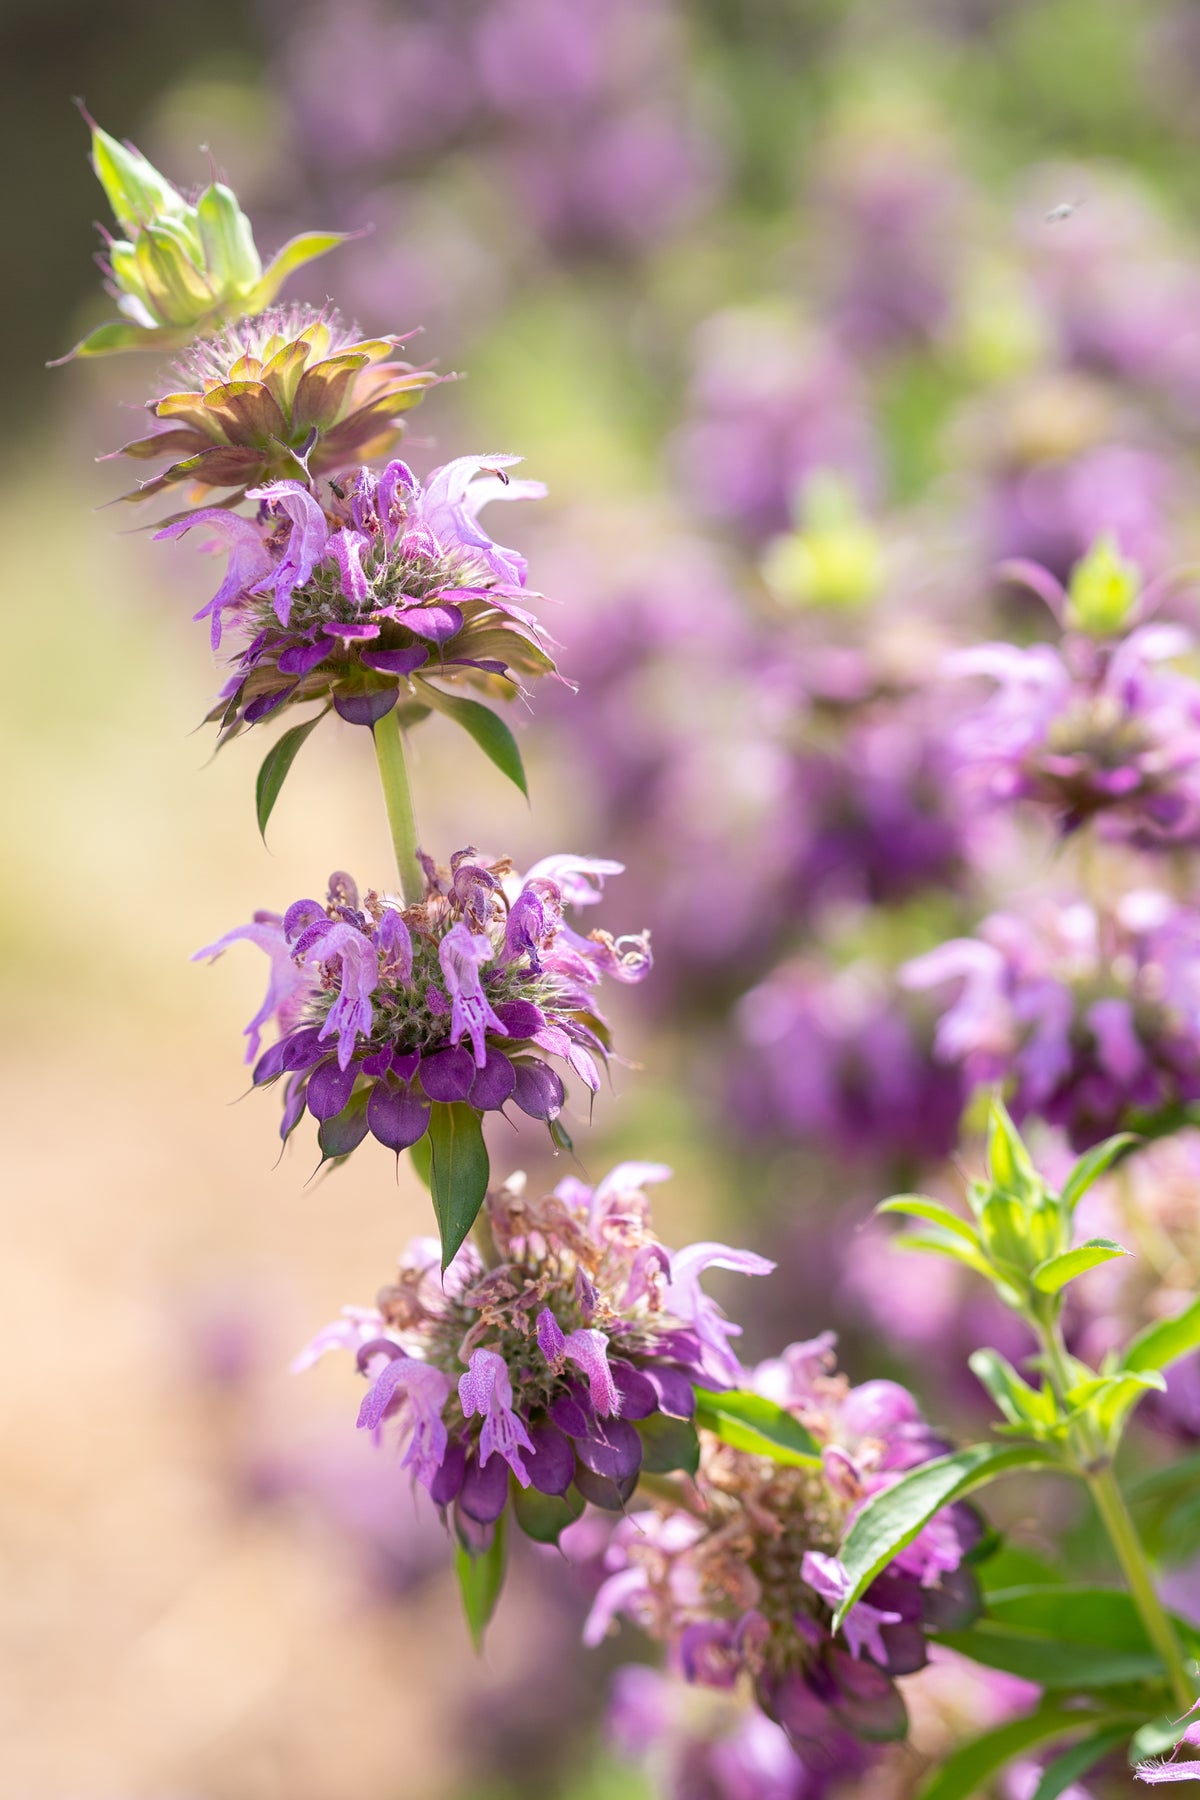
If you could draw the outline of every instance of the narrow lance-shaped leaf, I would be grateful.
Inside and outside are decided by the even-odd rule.
[[[1032,1272],[1033,1285],[1041,1292],[1049,1294],[1057,1293],[1072,1280],[1094,1268],[1129,1253],[1111,1239],[1095,1238],[1077,1247],[1050,1258],[1036,1266]]]
[[[1200,1298],[1175,1316],[1152,1325],[1136,1336],[1127,1347],[1120,1364],[1122,1369],[1133,1372],[1162,1369],[1200,1348]]]
[[[1068,1749],[1046,1766],[1033,1796],[1033,1800],[1055,1800],[1082,1777],[1105,1756],[1120,1745],[1129,1736],[1129,1726],[1125,1724],[1100,1731]]]
[[[246,312],[260,311],[271,303],[287,278],[306,263],[322,256],[346,241],[349,234],[313,231],[301,234],[291,239],[277,252],[265,269],[260,280],[245,299]]]
[[[430,1151],[430,1188],[442,1243],[442,1269],[446,1269],[468,1234],[485,1198],[489,1174],[489,1162],[479,1115],[465,1102],[432,1104],[428,1132]]]
[[[918,1466],[893,1486],[874,1495],[859,1512],[839,1553],[850,1580],[850,1588],[834,1620],[835,1631],[872,1581],[900,1551],[908,1545],[937,1511],[1000,1476],[1028,1467],[1062,1467],[1053,1452],[1037,1446],[1007,1446],[982,1443]]]
[[[521,792],[528,800],[528,788],[520,752],[511,730],[499,716],[480,703],[462,696],[447,694],[427,683],[419,682],[420,692],[430,705],[464,729],[493,763]]]
[[[987,1790],[992,1779],[1008,1763],[1040,1746],[1138,1723],[1137,1715],[1109,1709],[1101,1713],[1084,1711],[1065,1705],[1049,1704],[1028,1715],[1009,1722],[968,1742],[942,1763],[918,1796],[918,1800],[970,1800]]]
[[[982,1348],[971,1354],[967,1365],[986,1390],[1000,1411],[1011,1424],[1023,1425],[1036,1435],[1039,1428],[1052,1424],[1057,1410],[1052,1396],[1045,1391],[1033,1388],[999,1352],[989,1348]]]
[[[1135,1134],[1121,1133],[1107,1139],[1080,1157],[1073,1167],[1061,1191],[1061,1200],[1072,1211],[1085,1192],[1129,1148],[1140,1141]]]
[[[752,1392],[741,1390],[718,1392],[697,1387],[695,1391],[697,1403],[696,1423],[733,1447],[792,1466],[812,1466],[821,1464],[821,1446],[801,1423],[774,1402]]]
[[[256,813],[259,830],[264,839],[267,824],[298,751],[329,709],[327,707],[311,719],[284,732],[269,751],[260,767],[256,782]]]
[[[978,1243],[977,1235],[970,1223],[945,1206],[925,1196],[905,1194],[891,1197],[876,1207],[876,1213],[916,1217],[958,1236],[974,1245]]]
[[[495,1611],[503,1584],[506,1564],[505,1515],[501,1514],[494,1527],[491,1541],[487,1549],[473,1556],[460,1541],[456,1546],[455,1564],[466,1620],[475,1650],[481,1650],[485,1631]]]

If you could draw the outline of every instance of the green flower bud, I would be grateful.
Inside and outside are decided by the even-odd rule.
[[[91,162],[115,217],[127,235],[134,236],[139,228],[163,217],[182,216],[188,209],[183,196],[146,158],[131,145],[121,143],[99,128],[85,113],[92,137]]]
[[[197,223],[208,271],[218,297],[225,299],[246,295],[261,279],[262,265],[255,244],[250,221],[240,207],[232,190],[222,183],[214,182],[201,193],[196,205]]]
[[[863,604],[877,595],[883,576],[882,554],[876,532],[862,514],[850,489],[834,474],[826,472],[815,474],[806,485],[801,506],[801,526],[796,532],[780,538],[769,548],[762,568],[765,581],[782,601],[833,608],[852,608]]]
[[[1084,558],[1075,565],[1068,586],[1068,621],[1074,628],[1096,636],[1113,635],[1125,629],[1142,583],[1142,572],[1136,564],[1121,557],[1115,539],[1107,534],[1098,539]]]

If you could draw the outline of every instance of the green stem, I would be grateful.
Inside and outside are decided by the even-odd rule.
[[[1173,1626],[1157,1594],[1152,1573],[1139,1534],[1116,1481],[1109,1458],[1084,1420],[1072,1429],[1081,1473],[1086,1481],[1149,1638],[1164,1665],[1175,1701],[1184,1713],[1190,1711],[1196,1698],[1186,1673],[1181,1649]],[[1072,1383],[1070,1362],[1056,1313],[1053,1317],[1033,1321],[1044,1351],[1049,1379],[1063,1413],[1068,1410],[1066,1395]]]
[[[1176,1703],[1184,1714],[1190,1711],[1197,1699],[1186,1674],[1182,1653],[1173,1626],[1159,1599],[1141,1540],[1110,1467],[1088,1474],[1087,1479],[1099,1513],[1128,1584],[1149,1638],[1165,1666]]]
[[[425,897],[424,874],[417,856],[417,830],[399,720],[394,709],[376,723],[372,732],[383,793],[396,859],[402,897],[407,905],[415,905]]]

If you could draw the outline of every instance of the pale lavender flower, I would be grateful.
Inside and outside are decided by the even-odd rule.
[[[1030,914],[995,913],[982,922],[975,937],[953,940],[908,964],[901,977],[912,988],[955,991],[939,1022],[934,1046],[939,1056],[961,1067],[968,1086],[1004,1081],[1011,1085],[1010,1109],[1018,1120],[1033,1113],[1065,1128],[1073,1147],[1080,1150],[1122,1128],[1153,1128],[1156,1120],[1172,1119],[1179,1106],[1200,1098],[1200,915],[1156,892],[1130,892],[1103,914],[1085,901],[1046,902]]]

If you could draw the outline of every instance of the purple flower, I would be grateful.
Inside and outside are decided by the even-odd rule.
[[[968,1086],[1003,1081],[1012,1085],[1010,1109],[1017,1120],[1034,1113],[1065,1129],[1076,1150],[1124,1128],[1144,1129],[1200,1096],[1200,915],[1156,892],[1135,890],[1102,913],[1086,902],[1047,902],[1027,916],[997,912],[984,920],[974,938],[952,940],[906,966],[902,977],[911,988],[942,990],[958,984],[937,1026],[936,1054],[961,1067]]]
[[[596,901],[604,875],[621,865],[559,856],[538,864],[525,881],[469,850],[457,853],[448,872],[428,863],[426,900],[406,910],[370,891],[362,900],[349,876],[333,876],[327,903],[299,900],[282,916],[264,913],[197,954],[212,957],[243,937],[258,944],[272,958],[269,993],[247,1028],[250,1059],[258,1054],[262,1024],[274,1017],[281,1035],[255,1064],[255,1085],[284,1080],[284,1138],[308,1109],[321,1124],[321,1142],[328,1155],[347,1155],[368,1132],[397,1153],[425,1136],[432,1104],[467,1102],[479,1112],[497,1111],[510,1100],[530,1116],[553,1122],[564,1104],[563,1082],[546,1058],[560,1057],[592,1092],[600,1086],[597,1060],[606,1061],[611,1045],[606,1025],[596,1009],[594,991],[605,973],[626,981],[639,978],[651,965],[646,935],[615,940],[601,930],[584,937],[564,922],[564,904]],[[508,927],[514,911],[528,921],[519,943]]]
[[[850,1590],[835,1547],[866,1498],[894,1484],[904,1472],[947,1448],[924,1422],[910,1394],[893,1382],[873,1382],[855,1390],[835,1371],[832,1334],[827,1333],[749,1371],[745,1383],[800,1418],[822,1448],[821,1472],[786,1468],[702,1434],[701,1456],[688,1511],[664,1499],[656,1512],[633,1515],[616,1526],[605,1561],[609,1574],[596,1597],[584,1637],[595,1643],[621,1613],[667,1645],[671,1660],[693,1684],[726,1689],[746,1675],[764,1712],[778,1724],[801,1759],[821,1758],[839,1735],[899,1736],[905,1711],[893,1678],[924,1666],[927,1628],[951,1615],[965,1622],[978,1604],[974,1584],[961,1563],[979,1535],[977,1521],[963,1506],[945,1509],[877,1577],[834,1637],[830,1618]]]
[[[389,1432],[395,1423],[406,1450],[404,1461],[440,1506],[453,1507],[463,1530],[488,1529],[507,1505],[509,1470],[559,1529],[580,1513],[586,1500],[619,1513],[633,1491],[642,1464],[644,1429],[666,1428],[684,1460],[695,1441],[693,1383],[721,1384],[698,1324],[719,1344],[734,1330],[696,1286],[700,1269],[714,1264],[762,1274],[773,1266],[754,1256],[709,1245],[673,1253],[654,1237],[642,1182],[666,1176],[659,1165],[618,1166],[594,1191],[571,1177],[543,1199],[530,1199],[520,1176],[487,1197],[487,1216],[495,1258],[486,1268],[473,1246],[466,1244],[440,1280],[438,1241],[422,1239],[411,1245],[377,1310],[352,1309],[315,1339],[296,1366],[307,1366],[327,1349],[348,1348],[371,1384],[358,1416],[361,1428]],[[675,1290],[663,1271],[677,1266],[684,1272]]]
[[[373,725],[418,683],[430,678],[477,684],[503,677],[511,695],[528,679],[555,672],[548,641],[527,606],[525,558],[493,542],[477,521],[481,507],[496,499],[531,499],[544,493],[541,483],[512,480],[503,472],[519,458],[461,458],[433,472],[424,488],[404,462],[392,461],[380,476],[365,466],[348,482],[330,484],[324,500],[298,479],[279,479],[248,490],[260,504],[256,521],[211,508],[169,525],[158,536],[177,537],[198,522],[222,534],[230,549],[230,564],[218,591],[196,617],[211,616],[214,647],[230,623],[243,641],[232,674],[212,715],[227,736],[286,705],[331,698],[340,715],[355,723]]]

